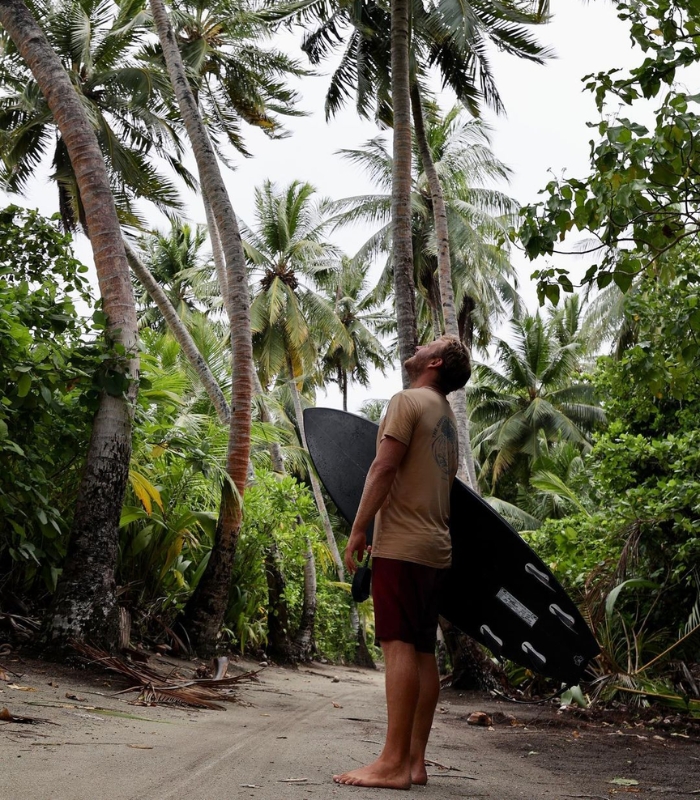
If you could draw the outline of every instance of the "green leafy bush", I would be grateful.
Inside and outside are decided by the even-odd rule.
[[[85,275],[88,269],[73,257],[70,237],[61,232],[56,221],[43,218],[37,213],[11,206],[0,212],[0,557],[0,590],[54,590],[65,553],[74,497],[88,443],[97,394],[92,380],[100,361],[100,348],[94,342],[96,332],[90,320],[77,312],[76,303],[90,307],[89,287]]]

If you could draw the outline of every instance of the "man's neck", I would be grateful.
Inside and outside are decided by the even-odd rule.
[[[411,382],[409,388],[413,389],[424,388],[428,388],[440,394],[445,398],[445,395],[431,374],[429,373],[424,373]]]

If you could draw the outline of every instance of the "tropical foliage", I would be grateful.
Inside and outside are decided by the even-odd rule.
[[[183,149],[178,121],[172,116],[169,99],[171,92],[166,76],[160,68],[149,65],[142,59],[148,22],[143,0],[117,3],[112,0],[63,0],[57,3],[40,0],[29,4],[81,96],[94,126],[96,135],[107,164],[116,204],[124,223],[135,224],[143,221],[133,201],[146,197],[164,211],[180,207],[179,194],[174,177],[158,167],[151,156],[161,158],[173,173],[193,186],[195,181],[181,163]],[[56,126],[41,91],[8,35],[3,32],[0,66],[0,128],[3,132],[2,160],[4,167],[0,176],[6,188],[12,191],[24,191],[37,167],[46,157],[51,156],[52,178],[57,186],[60,211],[64,225],[71,230],[86,221],[74,173],[63,138],[55,135]]]
[[[697,662],[700,623],[700,251],[697,230],[697,98],[672,83],[683,68],[697,62],[700,18],[688,0],[616,2],[647,58],[628,75],[599,74],[587,80],[602,111],[611,97],[630,107],[667,87],[653,129],[624,118],[605,118],[586,180],[556,179],[545,190],[545,202],[524,209],[516,235],[517,204],[500,187],[510,177],[477,113],[484,104],[501,109],[488,57],[487,41],[514,54],[541,62],[546,56],[526,26],[543,21],[548,4],[402,3],[411,23],[410,96],[397,102],[397,41],[388,6],[367,2],[336,6],[314,0],[262,9],[234,0],[32,0],[29,3],[87,112],[86,128],[99,145],[109,180],[105,183],[144,268],[131,296],[125,269],[99,265],[107,308],[109,287],[116,276],[125,329],[138,315],[140,376],[112,312],[95,299],[68,233],[86,226],[87,195],[15,28],[0,32],[0,159],[3,186],[13,192],[25,191],[40,166],[50,161],[61,213],[51,221],[12,205],[0,212],[0,604],[15,603],[44,615],[75,563],[67,548],[96,541],[76,499],[90,443],[99,427],[94,414],[106,397],[123,405],[119,431],[126,487],[106,592],[131,619],[132,638],[209,648],[219,646],[280,658],[356,659],[363,632],[372,630],[351,601],[338,550],[348,531],[324,496],[306,453],[302,409],[335,382],[346,408],[353,405],[353,388],[371,386],[372,370],[386,372],[410,339],[429,339],[444,330],[449,313],[460,335],[480,355],[467,394],[478,479],[472,481],[515,524],[575,595],[603,645],[592,697],[661,694],[691,711],[692,680],[675,681],[667,666]],[[239,229],[216,162],[250,154],[244,122],[277,139],[299,111],[297,82],[309,74],[276,46],[274,23],[300,20],[307,29],[303,49],[319,65],[336,47],[343,48],[325,102],[331,116],[354,94],[358,113],[411,133],[407,112],[413,105],[414,152],[391,150],[381,136],[339,154],[370,174],[377,192],[368,196],[320,198],[312,185],[266,180],[254,190],[255,212]],[[536,276],[552,308],[529,314],[518,295],[509,239],[520,242],[530,257],[553,254],[574,229],[597,237],[598,263],[586,273],[587,293],[576,293],[566,269],[547,265]],[[185,166],[187,128],[209,201],[207,229],[178,218],[181,183],[196,186]],[[362,221],[376,228],[357,253],[345,254],[333,240],[339,226]],[[396,239],[397,171],[406,188],[410,271]],[[436,69],[461,104],[444,113],[427,92],[427,77]],[[216,601],[221,614],[188,640],[187,608]],[[386,397],[365,402],[360,412],[378,419]],[[154,202],[163,218],[146,218],[140,199]],[[107,249],[122,251],[118,228]],[[446,235],[435,212],[443,201]]]

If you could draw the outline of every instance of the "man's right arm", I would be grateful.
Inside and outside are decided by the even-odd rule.
[[[376,456],[368,472],[362,496],[345,552],[345,565],[351,574],[357,570],[356,556],[360,563],[364,557],[366,546],[366,532],[369,525],[388,497],[398,469],[408,449],[407,445],[389,436],[385,436],[380,443]]]

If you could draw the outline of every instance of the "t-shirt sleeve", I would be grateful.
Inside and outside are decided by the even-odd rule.
[[[388,406],[383,424],[381,440],[388,436],[397,440],[405,445],[409,445],[416,425],[420,417],[420,410],[417,403],[407,393],[401,392],[393,396]]]

